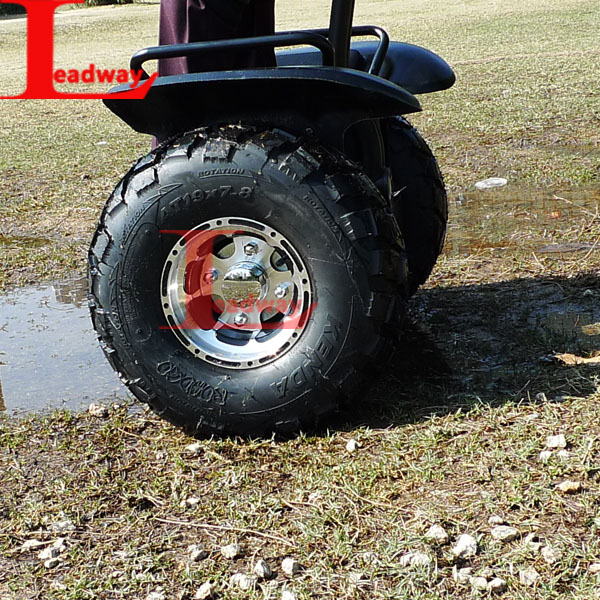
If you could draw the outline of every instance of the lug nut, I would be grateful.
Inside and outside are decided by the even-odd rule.
[[[239,313],[234,317],[234,321],[235,325],[240,327],[244,325],[248,322],[248,316],[244,313]]]
[[[244,250],[245,254],[249,256],[257,254],[259,249],[258,244],[255,242],[249,242],[244,246]]]
[[[281,299],[285,297],[287,293],[287,290],[289,286],[289,284],[281,284],[276,287],[274,291],[274,295],[279,299]]]

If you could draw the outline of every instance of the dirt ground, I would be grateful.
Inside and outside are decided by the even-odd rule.
[[[412,299],[408,324],[392,369],[359,402],[345,407],[322,431],[288,440],[203,440],[192,451],[189,438],[144,410],[118,402],[103,416],[68,412],[0,419],[0,598],[23,599],[193,598],[202,583],[213,582],[215,598],[280,598],[286,589],[302,598],[424,599],[489,597],[493,591],[477,591],[476,586],[500,577],[508,586],[498,597],[509,599],[593,599],[600,584],[599,426],[600,374],[600,110],[597,29],[600,7],[592,0],[518,2],[358,0],[357,23],[382,23],[394,38],[428,46],[448,60],[457,72],[457,84],[449,91],[421,98],[425,111],[412,118],[438,156],[449,190],[450,216],[446,247],[430,280]],[[97,102],[1,101],[0,126],[0,289],[84,275],[88,244],[104,200],[134,159],[148,150],[148,138],[131,132]],[[82,68],[93,62],[108,67],[126,66],[130,53],[156,41],[158,3],[64,11],[57,18],[56,66]],[[24,83],[24,22],[0,21],[0,93],[17,93]],[[278,1],[278,29],[327,25],[324,2]],[[234,572],[249,574],[260,557],[272,565],[274,576],[243,592],[229,584]],[[475,555],[458,557],[452,550],[461,534],[471,534],[478,544]],[[474,182],[493,175],[507,178],[507,186],[485,191],[475,189]],[[493,536],[494,521],[515,528],[514,539],[502,541]],[[287,555],[299,560],[303,569],[291,577],[280,566]],[[226,560],[219,548],[235,541],[242,545],[240,557]],[[46,567],[39,553],[56,543],[57,563]],[[442,526],[450,539],[434,541],[426,534],[432,525]],[[203,560],[192,560],[191,543],[207,551]],[[351,439],[361,444],[353,453],[346,448]]]

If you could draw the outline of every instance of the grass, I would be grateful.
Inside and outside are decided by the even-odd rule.
[[[600,252],[598,98],[597,3],[592,1],[464,2],[358,1],[357,22],[384,24],[393,37],[432,48],[453,64],[459,80],[452,90],[422,98],[425,112],[412,118],[437,153],[449,186],[451,217],[446,248],[428,285],[414,297],[403,347],[390,371],[359,402],[336,415],[328,430],[289,440],[204,440],[197,456],[185,450],[191,440],[156,417],[125,405],[112,405],[107,418],[67,412],[0,419],[0,598],[139,599],[162,587],[166,598],[190,599],[203,581],[214,580],[219,599],[280,597],[282,589],[293,589],[300,598],[404,599],[429,600],[475,597],[470,584],[455,582],[453,568],[472,567],[474,575],[489,570],[508,581],[507,600],[595,598],[600,581],[588,568],[600,560],[599,370],[591,365],[565,366],[552,357],[561,352],[593,357],[600,347]],[[3,101],[0,116],[0,287],[83,273],[88,243],[104,200],[133,160],[148,149],[148,138],[131,132],[97,102]],[[136,48],[155,43],[158,5],[64,11],[57,18],[57,67],[82,68],[93,62],[107,68],[123,66]],[[24,22],[0,21],[0,92],[17,93],[24,82]],[[291,0],[278,0],[279,29],[326,25],[323,2],[307,0],[301,12]],[[47,570],[35,550],[22,550],[25,540],[55,541],[54,523],[67,519],[73,522],[59,566]],[[250,572],[257,558],[265,558],[277,572],[275,578],[244,594],[228,587],[229,576],[237,571]],[[505,545],[492,539],[488,517],[495,514],[519,530],[519,538]],[[462,532],[478,538],[478,555],[463,561],[452,556],[451,546]],[[565,433],[568,455],[539,460],[548,435]],[[525,541],[530,533],[562,553],[552,566]],[[496,174],[510,179],[506,189],[475,192],[473,182]],[[433,522],[445,526],[452,542],[444,547],[427,542],[424,534]],[[423,551],[432,559],[431,567],[401,567],[399,558],[408,551]],[[289,554],[301,562],[305,569],[292,579],[281,572],[281,559]],[[244,556],[232,562],[219,556],[220,545],[239,540]],[[210,553],[204,561],[190,563],[187,548],[196,542]],[[520,582],[519,572],[534,567],[541,577],[532,588]],[[567,479],[582,483],[580,492],[567,496],[556,485]],[[349,454],[345,443],[354,437],[362,446]]]
[[[586,568],[600,558],[598,535],[598,429],[595,407],[598,395],[588,399],[567,397],[536,405],[508,403],[496,408],[483,404],[384,429],[355,425],[351,430],[286,441],[206,441],[197,457],[184,449],[190,440],[150,414],[133,414],[115,406],[106,420],[68,413],[1,423],[2,453],[1,487],[14,493],[4,494],[0,546],[4,554],[4,594],[12,598],[29,597],[36,592],[47,598],[140,598],[160,586],[169,598],[190,598],[203,581],[214,580],[222,598],[242,597],[225,584],[234,571],[250,572],[256,559],[263,557],[275,568],[276,577],[245,597],[258,599],[291,587],[302,598],[471,598],[470,586],[454,582],[452,567],[472,566],[475,573],[488,569],[509,582],[508,598],[590,598],[599,583]],[[76,530],[65,535],[67,548],[58,567],[45,570],[33,551],[19,550],[25,540],[55,541],[52,524],[64,519],[72,520]],[[442,524],[453,540],[466,531],[477,538],[479,546],[478,556],[464,562],[453,558],[449,547],[429,543],[423,535],[432,523]],[[566,432],[569,456],[566,461],[554,455],[547,464],[537,458],[548,435]],[[519,540],[506,544],[492,540],[487,519],[498,514],[521,532]],[[534,533],[544,543],[562,551],[560,562],[550,566],[524,542],[527,535]],[[414,550],[425,551],[434,561],[429,568],[400,567],[399,556]],[[238,540],[244,549],[244,557],[231,562],[219,556],[219,546]],[[280,560],[290,554],[305,566],[301,574],[290,579],[281,572]],[[534,589],[519,584],[518,571],[533,566],[542,577]],[[584,484],[581,492],[570,497],[558,491],[556,485],[567,478]],[[205,561],[189,563],[187,547],[196,542],[210,553]],[[350,456],[344,447],[351,436],[361,441],[361,448]],[[193,495],[201,500],[195,507],[184,504]],[[351,583],[361,573],[359,585]]]
[[[412,118],[436,152],[452,194],[471,189],[474,182],[488,176],[506,176],[513,186],[557,191],[597,186],[600,176],[599,134],[600,102],[596,83],[600,76],[600,63],[596,40],[600,9],[594,0],[558,2],[539,0],[529,4],[508,0],[491,5],[484,2],[431,2],[389,0],[358,2],[356,23],[380,23],[397,39],[423,45],[441,54],[455,68],[459,82],[449,91],[422,97],[424,112]],[[0,229],[2,252],[0,259],[0,288],[84,270],[86,250],[102,204],[133,161],[149,149],[149,138],[131,131],[97,101],[2,101],[0,152]],[[156,43],[158,4],[61,11],[56,19],[56,68],[84,68],[93,63],[104,68],[123,68],[135,49]],[[0,94],[18,94],[25,86],[25,20],[13,19],[0,22]],[[298,15],[297,5],[289,0],[278,1],[278,29],[327,25],[327,14],[323,2],[309,0]],[[25,240],[34,236],[48,241],[31,254]]]

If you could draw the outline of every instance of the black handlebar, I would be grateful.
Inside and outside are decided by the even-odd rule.
[[[323,66],[335,66],[335,51],[330,41],[323,35],[314,31],[300,31],[298,32],[282,32],[271,35],[248,38],[242,38],[205,42],[200,42],[151,47],[140,50],[133,55],[130,62],[130,69],[136,71],[142,71],[142,79],[146,79],[150,76],[143,70],[142,65],[149,60],[170,58],[193,55],[220,50],[228,50],[262,46],[281,47],[299,45],[308,45],[313,46],[320,50],[323,58]]]

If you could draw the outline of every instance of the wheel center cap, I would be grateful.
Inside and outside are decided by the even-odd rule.
[[[234,304],[243,307],[248,307],[253,305],[256,301],[260,299],[266,286],[266,275],[263,269],[257,264],[248,262],[244,262],[235,265],[228,270],[223,279],[222,291],[225,301],[230,304]]]

